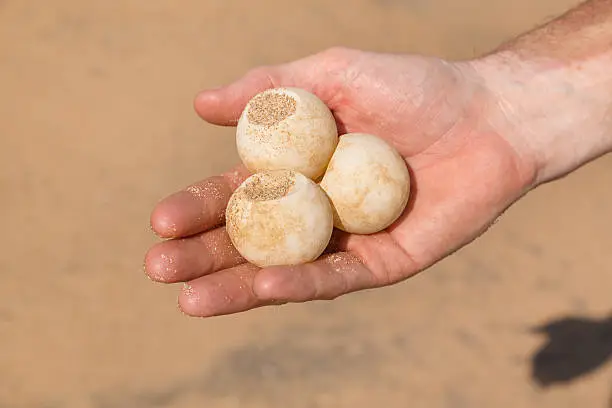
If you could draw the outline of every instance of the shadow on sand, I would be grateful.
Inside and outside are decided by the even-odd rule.
[[[612,314],[608,317],[601,319],[571,316],[551,321],[534,328],[533,332],[546,336],[546,340],[540,349],[536,351],[532,357],[531,378],[542,388],[566,384],[596,371],[612,361]],[[612,394],[608,406],[612,408]]]

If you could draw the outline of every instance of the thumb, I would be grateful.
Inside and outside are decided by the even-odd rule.
[[[331,49],[296,61],[280,65],[255,68],[233,83],[219,88],[201,91],[195,98],[194,107],[198,115],[207,122],[217,125],[228,126],[235,126],[244,108],[250,99],[258,93],[270,88],[281,87],[298,87],[313,93],[328,104],[338,92],[343,70],[346,68],[349,58],[353,51],[344,49]]]

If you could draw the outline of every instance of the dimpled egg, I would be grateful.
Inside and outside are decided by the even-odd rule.
[[[302,174],[291,170],[273,170],[255,173],[244,181],[235,191],[229,201],[226,211],[226,230],[233,244],[241,255],[248,261],[260,267],[276,265],[295,265],[313,261],[321,255],[329,243],[333,228],[333,215],[331,205],[321,187]]]
[[[323,174],[338,142],[338,136],[336,122],[330,110],[317,96],[304,90],[296,88],[274,88],[262,92],[254,96],[247,104],[238,121],[236,132],[236,140],[238,153],[245,166],[253,173],[268,170],[288,169],[296,171],[314,180],[319,179]]]
[[[403,212],[407,204],[410,191],[410,177],[406,163],[395,148],[377,136],[361,133],[350,133],[340,137],[338,145],[320,185],[327,194],[332,204],[334,212],[334,227],[350,233],[361,234],[369,234],[381,231],[391,225]]]

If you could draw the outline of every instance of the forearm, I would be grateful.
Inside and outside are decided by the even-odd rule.
[[[492,120],[517,151],[534,162],[536,183],[542,183],[562,176],[595,158],[612,151],[612,0],[594,0],[585,3],[553,21],[503,45],[492,53],[475,61],[474,65],[496,97],[497,105]]]

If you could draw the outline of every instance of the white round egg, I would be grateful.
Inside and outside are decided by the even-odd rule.
[[[333,215],[331,205],[320,186],[300,173],[290,170],[272,170],[254,174],[245,180],[235,191],[229,201],[226,211],[226,230],[233,244],[241,255],[248,261],[260,267],[276,265],[294,265],[313,261],[321,255],[329,243],[333,229]]]
[[[369,234],[381,231],[396,221],[403,212],[407,204],[410,191],[410,177],[406,163],[393,146],[377,136],[361,133],[350,133],[340,137],[339,143],[320,185],[327,194],[332,204],[334,212],[334,227],[350,233],[361,234]]]
[[[338,142],[338,134],[335,120],[329,108],[315,95],[299,88],[274,88],[262,92],[256,95],[248,102],[239,119],[236,132],[236,140],[238,153],[245,166],[253,173],[269,170],[287,169],[299,172],[311,179],[316,180],[322,176]]]

